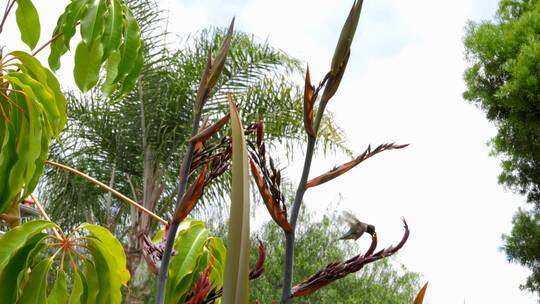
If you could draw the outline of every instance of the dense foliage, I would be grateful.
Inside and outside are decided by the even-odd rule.
[[[477,23],[472,22],[468,25],[465,39],[466,55],[471,65],[465,72],[467,90],[463,96],[484,110],[488,119],[495,122],[499,132],[491,142],[492,152],[502,158],[502,172],[499,178],[500,183],[526,196],[531,205],[530,211],[520,211],[515,217],[513,230],[510,236],[505,237],[505,250],[510,260],[519,262],[534,271],[525,286],[530,291],[540,292],[540,249],[538,241],[534,241],[529,237],[536,234],[540,227],[538,216],[540,209],[540,33],[540,1],[532,0],[501,0],[494,20]]]

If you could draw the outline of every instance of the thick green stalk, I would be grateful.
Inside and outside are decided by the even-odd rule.
[[[166,245],[163,254],[158,276],[156,302],[158,304],[163,304],[165,299],[165,290],[168,270],[175,238],[179,225],[179,221],[173,220],[170,224],[166,240]],[[186,189],[194,152],[194,143],[190,141],[182,165],[179,179],[178,194],[176,198],[175,215],[180,205],[181,201]],[[200,111],[195,111],[192,128],[193,128],[191,138],[197,134],[201,115]]]
[[[285,233],[286,241],[286,246],[284,270],[284,283],[282,291],[281,304],[289,303],[291,294],[294,263],[294,248],[296,224],[304,194],[306,190],[305,185],[308,179],[316,142],[316,137],[308,135],[308,141],[302,174],[296,193],[289,221],[293,229],[290,233]],[[315,121],[314,119],[313,127],[317,135],[324,111],[328,100],[321,100],[317,114]]]

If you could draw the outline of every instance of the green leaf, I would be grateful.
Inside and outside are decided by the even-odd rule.
[[[166,298],[165,303],[175,303],[182,302],[185,297],[190,290],[192,280],[191,277],[198,276],[195,271],[199,257],[203,254],[204,246],[208,236],[208,231],[201,221],[189,221],[189,228],[179,232],[176,238],[174,246],[176,253],[171,259],[169,270],[169,279],[167,283]]]
[[[103,47],[104,45],[103,60],[109,57],[109,56],[113,51],[118,49],[121,43],[122,33],[122,8],[120,0],[112,0],[108,8],[108,12],[105,18],[104,25],[104,31],[102,41]]]
[[[86,9],[85,14],[81,21],[81,26],[80,30],[82,39],[86,45],[90,45],[95,44],[98,40],[99,36],[103,35],[104,27],[104,20],[103,15],[105,8],[105,0],[88,0],[87,8]]]
[[[73,286],[69,299],[68,303],[71,304],[76,304],[83,303],[87,302],[84,300],[87,300],[83,297],[84,291],[84,285],[83,278],[80,273],[76,268],[72,271],[74,272],[73,279]]]
[[[140,38],[140,28],[136,20],[129,9],[124,5],[125,20],[126,24],[124,34],[123,33],[124,42],[121,49],[121,56],[122,58],[118,68],[118,75],[116,81],[123,81],[129,74],[129,73],[134,67],[133,63],[135,62],[140,53],[140,49],[142,46],[142,42]]]
[[[46,99],[52,103],[43,105],[49,116],[49,119],[52,124],[54,133],[57,137],[62,130],[67,120],[66,108],[67,102],[60,88],[60,84],[54,74],[47,69],[33,56],[27,53],[19,51],[13,51],[11,54],[21,61],[25,69],[33,79],[35,79],[42,84],[48,93],[52,95],[53,99]],[[45,100],[41,100],[39,101],[44,102]]]
[[[21,40],[26,44],[32,49],[34,49],[40,37],[40,26],[39,15],[36,9],[30,0],[17,0],[16,20],[21,34]]]
[[[66,278],[66,274],[61,268],[58,272],[56,281],[51,291],[47,300],[47,304],[65,304],[68,300],[68,294]]]
[[[217,289],[223,287],[223,279],[225,266],[226,256],[226,249],[223,240],[215,237],[210,237],[207,242],[206,247],[209,253],[208,264],[211,268],[211,271],[209,276],[212,283],[212,287]]]
[[[112,93],[117,84],[115,81],[118,75],[118,69],[121,59],[121,54],[119,50],[113,50],[107,60],[106,67],[106,79],[103,85],[102,90],[103,93],[108,96]]]
[[[85,267],[84,278],[86,278],[87,285],[86,294],[87,304],[95,304],[100,290],[100,283],[96,269],[96,267],[93,262],[89,260],[85,260]]]
[[[21,298],[19,302],[21,304],[44,304],[47,302],[46,295],[47,289],[47,285],[46,276],[52,264],[53,260],[52,258],[48,258],[43,260],[36,265],[32,270],[29,276],[28,282],[23,290]]]
[[[231,204],[228,234],[227,241],[227,256],[225,270],[225,275],[223,293],[223,303],[226,304],[248,303],[249,297],[249,261],[250,257],[249,220],[250,216],[248,163],[247,152],[242,124],[237,110],[232,100],[232,96],[229,96],[229,105],[231,114],[232,144],[232,162],[231,169],[232,173]]]
[[[103,44],[96,42],[89,46],[82,40],[76,48],[75,57],[74,78],[79,89],[84,92],[88,91],[97,84],[99,77],[99,73],[101,65],[101,60],[103,53]]]
[[[116,278],[121,285],[127,286],[127,282],[129,281],[130,277],[129,271],[127,269],[127,263],[125,253],[122,245],[118,239],[107,229],[98,225],[84,223],[76,229],[83,229],[88,231],[103,244],[104,249],[106,249],[106,254],[112,258],[108,261],[115,273]]]
[[[6,265],[11,258],[19,249],[25,245],[28,240],[45,229],[55,227],[55,224],[51,222],[42,220],[34,220],[18,226],[10,230],[4,235],[0,237],[0,272],[1,274]]]
[[[51,47],[51,52],[48,58],[49,66],[55,71],[60,68],[60,57],[69,50],[71,38],[75,35],[77,23],[80,19],[81,14],[86,7],[88,0],[81,0],[77,1],[73,1],[68,5],[67,5],[63,14],[58,19],[56,28],[54,29],[53,36],[58,34],[63,33],[59,38],[52,42]]]
[[[137,80],[144,66],[144,51],[143,42],[141,41],[138,55],[133,63],[133,67],[124,80],[118,94],[119,98],[123,96],[134,88]]]
[[[110,258],[105,256],[104,248],[99,243],[99,239],[94,241],[90,241],[88,247],[93,257],[96,272],[98,280],[98,291],[96,301],[96,303],[120,303],[121,299],[120,286],[114,282],[115,278],[109,264]]]
[[[126,257],[122,245],[107,229],[100,226],[89,224],[83,224],[76,229],[79,230],[84,229],[93,234],[86,237],[88,247],[94,259],[96,272],[98,277],[99,292],[96,299],[96,303],[120,303],[122,299],[122,294],[121,290],[122,286],[126,286],[130,276],[126,266]],[[91,278],[87,276],[89,282]]]
[[[0,299],[2,299],[8,303],[15,303],[17,299],[17,293],[22,290],[22,286],[19,286],[22,278],[26,272],[29,266],[29,258],[32,258],[36,254],[32,251],[37,247],[43,248],[42,246],[38,246],[48,234],[38,233],[30,238],[23,247],[18,250],[13,256],[0,274],[0,287]]]

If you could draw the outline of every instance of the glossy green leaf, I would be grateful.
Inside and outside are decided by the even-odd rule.
[[[47,304],[65,304],[68,300],[68,291],[67,287],[66,274],[63,270],[59,270],[57,276],[56,280],[50,293],[47,299]]]
[[[49,270],[52,264],[53,260],[52,258],[48,258],[43,260],[36,265],[31,271],[29,276],[28,281],[23,290],[21,298],[19,302],[21,304],[43,304],[47,303],[46,293],[47,291],[47,282],[46,277]]]
[[[67,103],[65,98],[61,91],[60,85],[56,77],[33,56],[27,53],[19,51],[10,53],[22,63],[24,69],[30,77],[42,84],[47,93],[51,95],[52,99],[50,98],[39,100],[43,103],[47,101],[51,104],[42,104],[47,113],[49,121],[52,125],[54,133],[57,136],[63,128],[67,120],[66,107]]]
[[[36,9],[30,0],[17,0],[16,20],[21,34],[21,40],[26,44],[32,49],[34,48],[39,40],[40,36],[40,26],[39,15]]]
[[[112,93],[117,84],[115,81],[118,76],[118,69],[121,59],[121,54],[119,50],[113,50],[107,60],[106,67],[106,78],[102,88],[103,93],[108,96]]]
[[[86,296],[87,304],[95,304],[97,300],[98,294],[100,290],[99,280],[97,270],[96,272],[96,267],[92,261],[86,259],[85,264],[85,269],[84,276],[86,279],[87,289]]]
[[[33,237],[34,238],[38,236],[44,238],[40,241],[35,243],[33,247],[29,253],[24,267],[24,271],[19,272],[17,279],[17,286],[21,286],[22,282],[24,282],[28,275],[27,269],[34,266],[40,259],[41,257],[40,255],[49,245],[43,240],[50,235],[44,233],[40,233]],[[20,295],[21,289],[18,290]]]
[[[78,88],[85,93],[97,84],[99,77],[99,73],[101,66],[101,60],[103,53],[103,47],[101,43],[95,42],[89,46],[82,40],[76,48],[75,57],[74,77]]]
[[[98,247],[103,248],[104,254],[108,260],[114,273],[115,278],[119,284],[126,286],[130,278],[129,272],[127,269],[127,263],[125,253],[122,245],[118,239],[106,228],[96,225],[85,223],[80,226],[76,229],[83,229],[92,233],[92,235],[100,241],[103,245],[98,245]]]
[[[66,101],[61,91],[58,81],[55,76],[31,55],[20,51],[10,53],[17,61],[18,70],[6,70],[4,77],[15,91],[10,93],[8,102],[5,97],[1,101],[3,109],[9,109],[10,122],[2,132],[3,138],[2,149],[0,153],[0,212],[4,211],[13,203],[16,196],[24,189],[24,193],[20,196],[19,201],[23,199],[33,191],[39,181],[48,152],[48,146],[53,134],[58,137],[67,120],[66,111]]]
[[[59,38],[52,42],[51,47],[51,52],[48,58],[49,65],[51,69],[56,70],[60,68],[60,57],[68,51],[70,47],[70,42],[76,31],[77,22],[80,20],[81,13],[85,10],[88,0],[80,0],[78,1],[73,1],[68,5],[67,5],[63,14],[58,19],[56,28],[54,29],[53,36],[63,33]]]
[[[106,79],[102,91],[110,96],[116,90],[115,98],[119,98],[132,90],[143,67],[143,43],[140,36],[140,28],[129,8],[119,0],[80,0],[71,2],[66,8],[63,15],[59,18],[53,35],[63,34],[51,44],[51,52],[48,59],[49,65],[54,71],[60,67],[60,57],[70,49],[70,42],[76,31],[76,27],[79,21],[82,40],[75,49],[75,60],[74,77],[77,85],[81,91],[86,92],[95,86],[98,82],[99,73],[102,65],[106,62]]]
[[[96,299],[96,303],[121,303],[121,293],[120,291],[118,282],[115,282],[115,278],[113,274],[114,270],[111,268],[110,257],[107,257],[99,240],[91,241],[88,247],[92,255],[95,265],[95,269],[98,279],[98,291]]]
[[[73,270],[73,287],[69,296],[68,304],[78,304],[80,303],[85,304],[87,299],[83,297],[85,289],[85,284],[83,280],[84,278],[78,270]]]
[[[103,60],[110,57],[109,56],[112,52],[120,47],[122,35],[122,8],[120,0],[111,0],[109,6],[107,15],[105,16],[104,27],[104,31],[102,41],[103,47],[104,45]]]
[[[87,236],[88,246],[93,258],[98,279],[99,292],[96,298],[96,303],[120,303],[122,299],[122,294],[121,292],[122,286],[126,286],[130,276],[127,267],[125,254],[121,243],[107,229],[100,226],[89,224],[83,224],[76,230],[86,230],[92,234]]]
[[[0,299],[2,299],[8,303],[15,303],[17,299],[17,294],[23,287],[19,286],[22,276],[27,272],[29,258],[33,257],[33,250],[48,235],[43,233],[38,233],[30,238],[25,244],[24,246],[17,250],[15,254],[9,260],[5,268],[0,273],[0,291]]]
[[[195,274],[194,272],[196,268],[199,257],[203,254],[205,245],[208,235],[208,231],[201,221],[191,221],[188,228],[179,232],[175,241],[175,247],[176,254],[171,258],[171,262],[169,268],[169,278],[167,287],[165,303],[177,303],[182,301],[190,290],[192,280],[191,279]]]
[[[229,304],[248,303],[249,297],[249,267],[250,251],[249,228],[249,220],[250,216],[248,163],[247,152],[242,124],[237,110],[232,100],[232,96],[229,96],[229,104],[231,115],[230,119],[232,132],[232,160],[231,169],[232,173],[231,204],[227,243],[227,257],[226,261],[223,294],[223,304]]]
[[[139,48],[139,52],[133,63],[133,67],[128,74],[124,80],[118,94],[119,97],[123,96],[134,88],[139,76],[142,71],[144,64],[144,52],[143,43],[141,40]]]
[[[223,279],[225,267],[226,255],[226,249],[223,240],[215,237],[210,237],[207,242],[206,247],[209,253],[208,264],[211,268],[211,271],[209,277],[212,284],[212,288],[221,288],[223,285]]]
[[[92,45],[96,43],[99,37],[103,35],[104,27],[104,20],[103,16],[106,6],[106,0],[88,0],[86,10],[84,16],[81,20],[80,24],[81,24],[80,30],[82,39],[86,45]]]
[[[41,220],[37,220],[35,221],[31,221],[24,224],[16,227],[10,230],[0,237],[0,272],[1,274],[6,265],[14,254],[22,247],[25,245],[28,240],[45,229],[54,227],[56,225],[52,222]]]
[[[0,124],[0,130],[2,134],[2,142],[0,142],[0,213],[8,210],[13,202],[13,199],[9,185],[9,175],[14,162],[16,162],[16,136],[15,123],[16,125],[15,117],[11,117],[12,120],[12,124],[4,123]],[[3,108],[6,109],[7,102],[2,104]],[[0,254],[0,264],[2,260]]]
[[[141,53],[140,48],[144,47],[140,38],[140,28],[136,20],[129,9],[124,5],[125,23],[126,21],[125,29],[123,35],[124,41],[121,48],[121,61],[118,68],[118,74],[116,80],[118,82],[123,82],[134,68],[138,68],[133,64],[139,60],[137,60]]]

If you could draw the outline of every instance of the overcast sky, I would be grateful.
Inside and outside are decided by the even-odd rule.
[[[425,303],[535,303],[533,295],[520,291],[518,287],[530,272],[519,266],[507,263],[504,253],[500,252],[501,234],[510,232],[512,215],[526,200],[505,190],[496,182],[500,169],[498,160],[489,156],[488,140],[497,132],[494,126],[487,122],[482,111],[464,101],[461,95],[465,88],[462,77],[465,66],[462,43],[463,29],[468,19],[479,20],[490,18],[496,10],[497,0],[466,0],[444,1],[416,0],[367,0],[364,4],[347,71],[339,91],[328,106],[347,135],[349,147],[359,154],[370,144],[375,145],[386,142],[411,143],[407,149],[379,154],[338,179],[308,191],[304,202],[312,210],[325,210],[329,204],[339,202],[339,208],[352,210],[358,217],[376,225],[381,246],[398,242],[403,232],[400,217],[405,216],[411,228],[411,236],[397,259],[409,269],[423,274],[422,281],[430,281]],[[231,0],[227,1],[201,0],[197,1],[163,0],[164,7],[170,8],[170,30],[181,36],[208,26],[226,26],[235,15],[237,29],[250,33],[310,65],[313,83],[318,82],[328,69],[340,29],[353,0],[318,1],[312,0]],[[43,24],[42,40],[49,36],[65,0],[51,6],[49,1],[35,1],[40,11]],[[312,170],[312,177],[348,160],[344,155],[322,157],[318,155]],[[19,39],[13,24],[8,22],[7,32],[2,34],[2,45]],[[71,58],[62,62],[68,67],[60,72],[63,85],[72,83]],[[289,165],[287,174],[294,183],[299,178],[301,158]],[[361,244],[369,245],[366,238]]]

